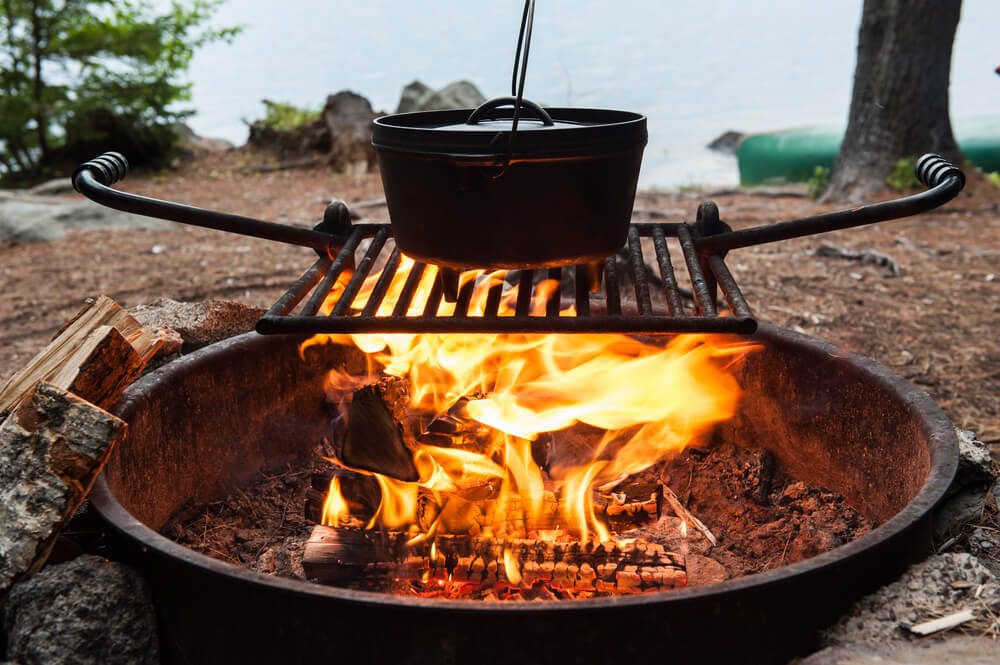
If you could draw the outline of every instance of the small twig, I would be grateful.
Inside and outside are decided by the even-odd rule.
[[[667,485],[663,485],[662,490],[664,498],[670,505],[676,516],[682,519],[699,531],[711,544],[714,548],[718,543],[717,539],[703,522],[702,522],[686,508],[685,508],[676,495]]]

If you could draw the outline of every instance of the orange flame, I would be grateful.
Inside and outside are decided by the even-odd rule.
[[[330,526],[337,526],[340,522],[345,521],[349,518],[349,506],[341,491],[339,477],[334,476],[330,482],[327,494],[324,502],[321,521],[323,525]]]
[[[409,483],[374,473],[382,491],[381,505],[367,526],[409,530],[414,543],[444,532],[473,529],[488,535],[532,531],[536,537],[552,537],[553,530],[571,530],[582,542],[610,540],[610,531],[594,512],[593,488],[637,473],[671,457],[735,414],[741,391],[729,369],[752,346],[717,336],[685,335],[673,337],[663,346],[618,334],[367,334],[363,335],[316,335],[301,345],[300,353],[317,344],[337,343],[357,346],[383,367],[384,372],[410,381],[412,409],[433,415],[443,414],[463,397],[468,399],[462,416],[492,429],[486,447],[474,450],[417,444],[411,452],[420,480]],[[580,424],[601,432],[585,454],[560,459],[546,477],[531,455],[531,442],[543,435],[574,437],[569,429]],[[483,314],[490,289],[503,288],[498,315],[511,315],[514,297],[504,282],[504,272],[467,271],[462,274],[462,287],[474,282],[469,315]],[[380,316],[391,313],[414,262],[405,256],[378,310]],[[422,312],[436,276],[436,267],[427,265],[409,307],[410,314]],[[487,515],[462,492],[487,485],[497,488]],[[558,292],[558,281],[538,285],[530,311],[543,314],[549,296]],[[329,393],[342,393],[358,379],[333,369],[325,381]],[[366,306],[378,275],[368,278],[351,307],[356,311]],[[351,276],[347,273],[338,280],[321,311],[329,312]],[[442,301],[437,312],[449,314],[456,305]],[[566,306],[559,313],[571,316],[573,308]],[[421,506],[432,506],[429,517]]]

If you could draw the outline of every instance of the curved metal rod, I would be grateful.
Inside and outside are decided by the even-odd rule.
[[[965,176],[959,169],[937,155],[927,154],[917,161],[917,176],[930,190],[896,200],[866,205],[852,209],[825,213],[811,217],[711,235],[703,235],[695,240],[696,249],[701,253],[713,253],[870,224],[909,216],[929,211],[950,201],[965,187]]]
[[[88,198],[102,205],[126,212],[207,228],[312,248],[325,254],[338,244],[338,237],[311,229],[299,228],[211,210],[170,202],[123,192],[113,189],[102,181],[115,181],[119,179],[110,175],[93,160],[81,166],[73,176],[73,187]]]

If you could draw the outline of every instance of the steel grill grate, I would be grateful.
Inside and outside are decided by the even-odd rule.
[[[400,254],[387,225],[355,224],[337,255],[320,257],[275,303],[256,326],[260,333],[374,333],[463,332],[556,333],[612,332],[625,333],[658,332],[710,332],[751,334],[758,324],[721,255],[697,252],[692,225],[674,224],[632,224],[624,251],[625,261],[610,256],[603,265],[603,289],[591,293],[591,283],[598,278],[596,266],[581,265],[509,272],[501,280],[464,272],[453,303],[445,299],[445,287],[434,266],[414,262],[407,275],[403,268],[412,263]],[[675,270],[670,247],[682,261],[684,270]],[[726,307],[720,312],[714,295],[720,290]],[[682,281],[690,284],[690,292],[682,290]]]

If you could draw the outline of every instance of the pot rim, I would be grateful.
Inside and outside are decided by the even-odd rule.
[[[529,124],[530,129],[517,131],[510,146],[512,157],[564,156],[621,151],[645,147],[648,138],[646,117],[638,113],[611,109],[555,107],[545,109],[556,124],[536,127]],[[377,149],[392,149],[404,152],[451,157],[507,156],[508,140],[513,132],[493,125],[465,124],[473,108],[395,114],[379,117],[373,121],[372,145]],[[499,120],[512,119],[513,109],[496,109]],[[521,123],[532,123],[531,118],[525,118]],[[457,129],[460,125],[469,129]]]
[[[322,597],[334,600],[415,610],[446,610],[450,612],[568,612],[636,606],[652,603],[683,603],[711,596],[720,601],[748,590],[761,590],[782,584],[799,575],[837,567],[842,561],[889,540],[913,527],[939,503],[953,478],[958,464],[958,444],[954,427],[937,403],[928,395],[878,362],[809,336],[761,322],[758,332],[747,338],[801,347],[848,361],[875,383],[895,392],[918,414],[931,445],[930,470],[920,490],[899,512],[861,537],[817,556],[767,571],[704,586],[632,595],[547,603],[497,603],[406,597],[385,593],[337,588],[304,581],[269,576],[198,553],[165,537],[138,520],[121,505],[110,489],[103,473],[97,478],[90,497],[95,508],[108,524],[146,550],[154,550],[184,565],[202,569],[237,581],[261,585],[273,591]],[[127,391],[141,395],[174,373],[196,367],[212,354],[266,344],[287,336],[263,336],[250,332],[209,346],[169,363],[140,379]],[[130,410],[142,404],[145,399],[123,399],[112,411],[127,421]]]

